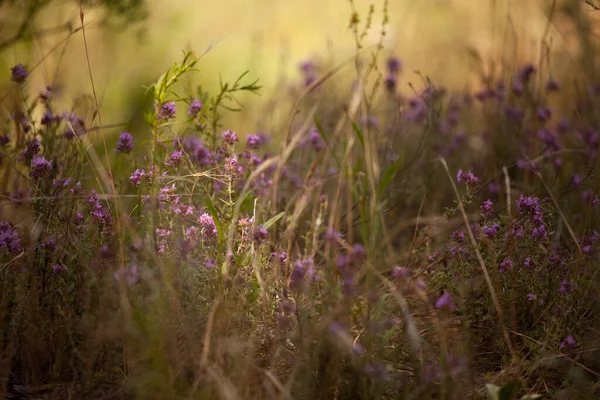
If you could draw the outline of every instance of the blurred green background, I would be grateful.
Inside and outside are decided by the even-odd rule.
[[[254,99],[248,113],[242,116],[243,124],[255,125],[264,115],[264,106],[268,100],[288,95],[287,83],[299,78],[298,63],[306,59],[318,60],[330,66],[348,58],[355,53],[354,39],[349,27],[352,10],[348,0],[226,0],[222,1],[192,0],[150,0],[146,2],[147,18],[135,21],[123,12],[120,27],[101,24],[105,11],[100,7],[86,7],[85,19],[91,66],[105,123],[131,120],[131,106],[138,103],[143,86],[151,83],[187,49],[199,54],[212,47],[199,63],[199,72],[194,79],[210,88],[218,83],[219,73],[229,82],[246,70],[250,70],[249,79],[259,78],[264,89],[260,98]],[[541,39],[547,31],[546,40],[552,45],[553,75],[562,75],[576,65],[582,49],[572,17],[579,12],[587,18],[594,18],[593,9],[577,0],[418,0],[395,0],[388,3],[389,24],[386,28],[385,53],[398,55],[407,66],[400,89],[408,89],[407,82],[417,80],[414,70],[419,70],[441,83],[455,88],[474,83],[473,53],[478,52],[483,59],[496,58],[499,62],[536,61],[540,58]],[[52,30],[69,23],[75,28],[80,26],[78,2],[54,0],[49,2],[28,22],[29,40],[5,48],[2,53],[0,81],[7,83],[11,66],[18,62],[31,66],[36,64],[69,33],[65,30]],[[73,99],[92,93],[82,36],[78,31],[62,46],[57,47],[32,73],[29,87],[36,92],[53,80],[55,68],[60,65],[59,79],[65,109],[73,108]],[[11,37],[26,12],[27,1],[6,1],[0,1],[1,38]],[[364,45],[376,45],[382,25],[384,0],[356,0],[354,4],[361,19],[362,30],[371,3],[375,8],[372,25]],[[551,25],[547,23],[549,14],[553,17]]]

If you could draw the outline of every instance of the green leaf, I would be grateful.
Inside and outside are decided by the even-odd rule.
[[[399,170],[401,168],[403,159],[401,157],[389,166],[387,168],[383,173],[379,183],[378,192],[379,196],[390,184],[392,180],[395,175]]]
[[[280,219],[285,215],[285,212],[282,212],[271,218],[262,225],[263,229],[267,229]]]
[[[521,398],[521,400],[535,400],[540,399],[544,396],[540,394],[529,394],[531,395],[526,395]]]
[[[355,132],[360,142],[363,149],[364,149],[365,144],[364,140],[364,136],[361,129],[360,128],[355,122],[352,122],[352,125]]]
[[[376,307],[375,311],[374,318],[377,319],[382,315],[384,308],[386,299],[388,295],[389,294],[385,294],[381,296]]]

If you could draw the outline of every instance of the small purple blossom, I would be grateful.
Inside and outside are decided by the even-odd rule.
[[[531,234],[532,238],[533,238],[538,241],[543,242],[547,241],[548,239],[548,234],[544,225],[542,224],[538,226],[533,228]]]
[[[238,138],[236,132],[229,130],[227,130],[223,132],[221,136],[226,143],[230,145],[233,145],[238,142]]]
[[[169,168],[174,168],[178,167],[181,162],[181,159],[184,153],[180,150],[175,150],[169,155],[169,159],[165,162],[165,165]]]
[[[467,173],[465,173],[461,170],[459,170],[457,174],[457,178],[456,178],[458,183],[465,183],[471,185],[477,184],[479,182],[479,178],[478,178],[470,171]]]
[[[559,291],[561,293],[571,293],[573,289],[573,284],[565,279],[563,279],[560,284]]]
[[[17,231],[8,222],[0,221],[0,250],[4,249],[14,254],[18,253],[22,250],[21,239]]]
[[[132,136],[129,132],[125,131],[126,132],[122,132],[118,139],[116,150],[117,153],[123,153],[127,154],[130,153],[133,147],[133,138]]]
[[[212,216],[207,213],[203,213],[198,219],[198,223],[201,228],[201,232],[204,239],[211,239],[217,237],[217,232],[216,225]]]
[[[148,176],[148,173],[144,170],[146,169],[136,169],[130,176],[130,180],[134,186],[139,186],[142,182],[142,180]]]
[[[262,134],[248,134],[246,138],[246,147],[250,149],[255,149],[259,148],[260,145],[267,142],[268,140],[267,136],[266,136]]]
[[[269,234],[268,230],[260,226],[254,231],[254,240],[259,243],[260,243],[265,240],[268,236]]]
[[[454,311],[456,308],[455,304],[452,298],[449,293],[450,292],[444,291],[440,297],[437,300],[435,304],[435,308],[438,309],[446,309],[450,311]]]
[[[31,162],[30,174],[32,178],[39,178],[52,169],[52,162],[47,160],[42,156],[34,156]]]
[[[23,83],[29,75],[29,71],[25,68],[23,64],[20,63],[11,68],[11,79],[14,81],[18,83]]]
[[[326,145],[319,132],[315,129],[314,129],[310,131],[310,132],[308,141],[316,151],[321,151],[325,149]]]
[[[544,107],[539,107],[537,111],[537,116],[539,121],[543,122],[546,121],[551,118],[552,114],[552,110],[550,108]]]
[[[561,343],[559,347],[560,350],[568,350],[573,348],[576,346],[576,342],[573,336],[572,335],[568,335]]]
[[[537,297],[534,293],[531,293],[527,294],[527,300],[530,301],[534,301],[538,298]]]
[[[168,102],[170,103],[165,103],[163,104],[159,107],[157,117],[159,120],[163,120],[167,121],[175,117],[176,111],[176,109],[175,102]]]
[[[41,247],[47,251],[48,253],[52,253],[56,251],[57,242],[56,239],[52,238],[50,238],[41,243]]]
[[[489,227],[487,225],[483,227],[483,230],[486,237],[491,238],[495,236],[498,232],[500,228],[500,226],[496,223]]]
[[[401,72],[403,65],[401,61],[401,60],[394,56],[390,56],[387,60],[387,68],[390,73],[394,73],[395,74]]]
[[[486,219],[491,217],[492,216],[494,211],[493,208],[493,203],[490,199],[486,199],[480,207],[481,216]]]
[[[190,105],[188,109],[188,116],[196,116],[202,109],[203,105],[198,99],[194,99]]]
[[[500,263],[499,267],[499,271],[502,273],[506,272],[512,269],[513,268],[513,264],[512,260],[508,257],[507,257]]]
[[[554,79],[550,78],[546,83],[545,88],[548,92],[556,92],[560,90],[560,84]]]
[[[52,266],[51,269],[56,273],[62,272],[66,272],[68,269],[67,267],[59,263]]]

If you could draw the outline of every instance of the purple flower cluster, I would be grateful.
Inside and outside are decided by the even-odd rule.
[[[438,309],[445,309],[449,311],[453,311],[457,308],[449,292],[445,291],[443,291],[442,295],[436,300],[435,304],[435,308]]]
[[[163,104],[158,108],[158,112],[157,116],[158,120],[162,120],[167,121],[174,118],[176,113],[176,109],[175,102],[169,102]]]
[[[130,180],[134,186],[139,186],[142,182],[142,180],[148,176],[148,175],[145,169],[136,169],[130,176]]]
[[[99,198],[95,190],[92,190],[88,196],[87,199],[88,208],[93,222],[97,224],[106,234],[106,230],[112,225],[112,218],[109,212],[107,212],[102,204],[100,203]]]
[[[18,156],[19,160],[24,161],[29,163],[40,151],[41,145],[41,143],[35,139],[27,141],[26,145],[26,149]]]
[[[543,221],[543,213],[541,207],[539,198],[533,197],[528,197],[521,195],[516,203],[520,216],[525,218],[524,225],[517,223],[513,226],[513,233],[519,238],[523,238],[527,229],[533,239],[540,242],[544,242],[548,240],[548,233]]]
[[[19,253],[22,250],[21,239],[17,231],[9,223],[4,221],[0,221],[0,250],[4,250],[8,251],[13,254]]]
[[[305,279],[311,279],[314,275],[314,262],[311,257],[306,259],[300,260],[295,262],[290,278],[289,288],[292,290],[299,291],[303,290],[305,281]]]
[[[494,225],[488,226],[487,225],[482,228],[485,236],[489,238],[496,236],[500,229],[500,227],[497,223],[492,224]]]
[[[456,178],[458,183],[465,183],[469,185],[474,185],[478,183],[479,183],[479,178],[474,175],[471,171],[465,173],[461,170],[459,170],[457,174],[457,178]]]
[[[214,238],[217,236],[217,231],[215,223],[213,217],[207,213],[203,213],[198,219],[198,223],[200,227],[202,236],[206,240]]]
[[[246,147],[250,149],[258,149],[260,146],[268,141],[268,137],[266,135],[262,134],[248,134],[246,138]]]
[[[480,207],[480,211],[482,218],[487,219],[493,216],[494,211],[493,207],[493,203],[490,199],[486,199]]]
[[[203,106],[203,104],[198,99],[194,99],[190,105],[188,109],[188,116],[193,117],[194,117],[202,110]]]
[[[221,135],[223,139],[227,144],[232,145],[236,144],[238,142],[238,138],[236,132],[230,130],[226,130]]]
[[[181,147],[189,156],[191,162],[198,165],[202,167],[210,165],[214,163],[214,158],[210,151],[206,148],[203,142],[196,136],[191,135],[185,137],[179,141],[175,142],[175,150],[180,150]]]
[[[126,131],[122,133],[121,134],[118,139],[116,150],[117,153],[123,153],[127,154],[130,153],[133,147],[133,138],[131,134]]]
[[[11,79],[14,81],[18,83],[23,83],[29,75],[29,71],[25,68],[23,64],[20,63],[11,68]]]
[[[395,93],[397,85],[397,76],[401,71],[403,66],[401,61],[396,57],[392,56],[388,58],[386,65],[387,69],[387,74],[384,80],[384,85],[386,89],[389,93]]]
[[[52,162],[47,160],[42,156],[34,156],[31,162],[30,174],[32,178],[37,179],[41,178],[43,176],[47,173],[52,169]]]
[[[317,71],[316,66],[314,62],[310,60],[307,60],[300,63],[299,68],[304,79],[304,83],[305,87],[310,86],[316,79],[317,75]]]
[[[500,263],[499,267],[499,271],[502,273],[512,270],[513,266],[513,263],[509,256]]]

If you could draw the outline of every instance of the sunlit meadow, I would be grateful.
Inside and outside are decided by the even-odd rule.
[[[217,7],[213,2],[0,0],[0,99],[0,394],[9,399],[600,399],[600,250],[600,190],[599,175],[600,81],[597,75],[597,4],[593,0],[476,2],[460,1],[227,1]]]

